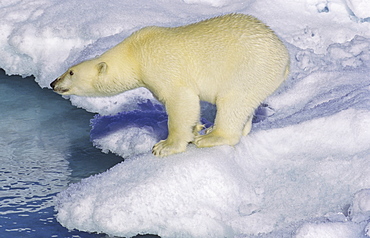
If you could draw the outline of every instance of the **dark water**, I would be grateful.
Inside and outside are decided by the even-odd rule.
[[[0,70],[0,207],[0,238],[35,237],[39,238],[48,237],[71,237],[75,238],[106,237],[105,235],[93,234],[76,231],[69,231],[63,227],[56,221],[53,201],[53,197],[72,183],[94,174],[102,172],[122,161],[120,157],[110,154],[105,154],[93,147],[89,140],[90,124],[93,114],[72,106],[69,101],[47,89],[41,89],[32,77],[24,78],[16,76],[8,77]]]

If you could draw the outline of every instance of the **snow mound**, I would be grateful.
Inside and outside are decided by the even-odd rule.
[[[139,109],[122,113],[112,116],[106,116],[96,115],[93,120],[91,120],[92,129],[90,134],[91,136],[91,140],[97,148],[101,148],[104,153],[111,151],[125,158],[130,157],[144,153],[150,152],[154,144],[161,140],[166,139],[168,134],[167,123],[167,116],[162,105],[153,105],[151,101],[148,100],[147,102],[138,104]]]
[[[370,189],[364,189],[357,192],[354,196],[349,212],[349,217],[344,216],[342,213],[332,214],[326,216],[327,220],[325,222],[317,223],[319,222],[313,223],[310,222],[303,225],[298,229],[296,234],[296,238],[315,238],[319,237],[332,238],[352,238],[369,237],[370,233],[369,234],[370,221],[369,223],[370,215]]]
[[[293,221],[308,220],[312,217],[328,213],[341,204],[345,206],[349,201],[348,196],[363,188],[370,180],[369,152],[370,146],[365,138],[370,138],[370,130],[356,131],[370,122],[370,111],[349,109],[331,116],[302,123],[291,127],[257,131],[248,137],[243,138],[241,143],[234,148],[228,146],[206,149],[197,149],[190,145],[187,152],[163,159],[156,158],[149,153],[129,159],[102,174],[82,180],[57,196],[58,221],[67,228],[93,232],[101,232],[118,236],[130,236],[147,233],[158,234],[162,237],[230,237],[235,235],[265,233],[288,226]],[[359,200],[355,198],[354,211],[358,214]],[[306,225],[299,230],[303,232],[314,228]],[[325,232],[335,229],[335,223],[330,229],[322,228]],[[349,228],[356,225],[348,223]]]
[[[363,189],[355,194],[350,211],[350,214],[352,221],[359,223],[361,222],[368,221],[370,216],[370,189]]]

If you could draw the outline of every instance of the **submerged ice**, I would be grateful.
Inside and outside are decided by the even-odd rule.
[[[320,237],[353,237],[364,238],[370,236],[370,198],[369,194],[370,182],[370,79],[370,28],[365,1],[316,0],[303,2],[265,1],[163,1],[159,3],[147,0],[144,8],[141,3],[114,1],[79,2],[67,1],[55,3],[42,1],[26,1],[0,4],[0,12],[5,16],[0,27],[4,33],[0,38],[1,47],[0,66],[8,72],[26,75],[34,74],[40,86],[46,86],[70,65],[99,55],[135,30],[148,25],[177,26],[227,12],[239,12],[255,15],[269,25],[286,43],[291,54],[292,72],[288,81],[257,110],[251,134],[234,147],[224,146],[202,149],[190,145],[187,152],[161,160],[150,154],[151,146],[167,135],[167,118],[162,106],[144,89],[135,90],[110,98],[93,98],[69,97],[74,105],[99,113],[91,121],[92,128],[90,138],[93,144],[104,152],[110,151],[124,157],[125,161],[105,172],[82,180],[57,195],[55,202],[58,222],[68,228],[119,236],[132,236],[138,234],[158,234],[163,237],[293,237],[301,238]],[[212,123],[215,109],[209,105],[203,105],[203,118],[208,127]],[[69,12],[70,18],[65,18],[65,11]]]

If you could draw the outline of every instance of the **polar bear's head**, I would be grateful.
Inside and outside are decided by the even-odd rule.
[[[62,95],[92,96],[103,96],[99,86],[106,76],[108,65],[104,62],[97,62],[93,60],[85,61],[70,68],[63,74],[55,80],[50,84],[54,91]]]

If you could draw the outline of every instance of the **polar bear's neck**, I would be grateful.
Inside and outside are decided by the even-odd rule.
[[[95,59],[97,63],[104,62],[107,64],[107,70],[99,79],[97,83],[97,88],[105,94],[114,95],[136,88],[143,86],[140,79],[140,75],[138,75],[139,70],[137,61],[133,54],[132,54],[124,45],[120,44],[105,53],[99,58]]]

